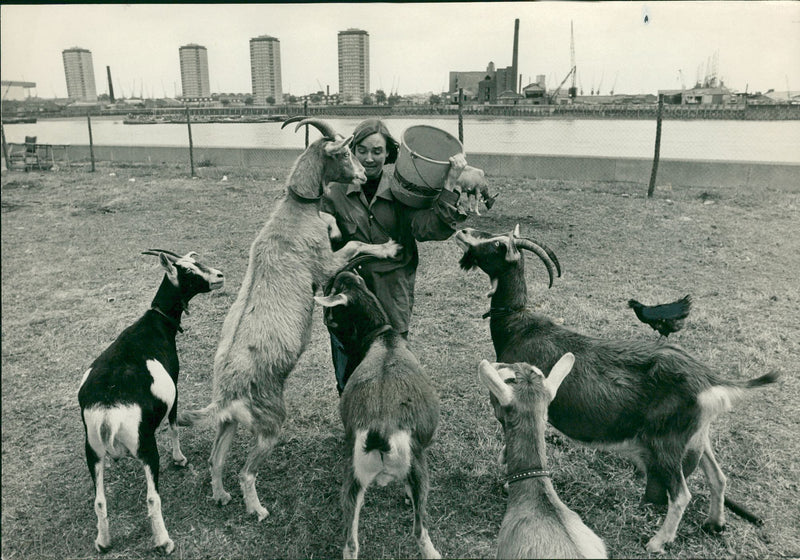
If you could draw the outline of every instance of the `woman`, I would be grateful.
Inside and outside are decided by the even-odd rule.
[[[453,191],[456,179],[466,165],[466,160],[462,153],[450,158],[451,168],[443,189],[429,208],[419,209],[404,205],[393,196],[391,189],[392,182],[396,180],[393,164],[398,156],[398,144],[382,121],[377,119],[367,119],[355,128],[351,149],[364,168],[367,180],[364,184],[330,183],[322,200],[321,210],[334,216],[342,237],[333,242],[335,250],[351,239],[369,243],[383,243],[391,237],[404,247],[397,258],[360,265],[358,270],[369,288],[377,297],[385,310],[393,327],[406,339],[414,301],[414,288],[418,257],[416,241],[445,240],[455,232],[458,224],[468,216],[457,207],[459,194]],[[348,355],[340,340],[329,328],[338,390],[341,395],[347,380],[362,356]]]

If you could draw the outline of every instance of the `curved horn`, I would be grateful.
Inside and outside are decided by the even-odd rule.
[[[160,252],[164,254],[171,258],[171,260],[177,260],[181,258],[181,256],[171,251],[158,249],[148,249],[147,251],[143,251],[142,254],[148,255],[159,256]]]
[[[288,124],[300,121],[305,119],[307,117],[304,115],[300,115],[296,116],[290,117],[285,120],[284,121],[281,127],[281,129],[285,128]]]
[[[527,239],[521,238],[515,240],[515,244],[518,248],[530,251],[536,254],[545,265],[548,271],[549,279],[549,288],[551,288],[554,280],[554,271],[553,266],[544,249],[538,245]]]
[[[292,122],[298,122],[295,131],[299,130],[303,126],[311,125],[318,129],[325,137],[331,140],[335,140],[340,135],[327,123],[321,120],[313,118],[303,118],[293,117],[286,120],[281,128]]]
[[[526,238],[519,238],[534,244],[541,248],[546,252],[548,256],[555,266],[558,273],[558,277],[561,277],[562,272],[561,268],[560,263],[556,255],[549,247],[542,243],[541,243],[534,239],[525,237]]]

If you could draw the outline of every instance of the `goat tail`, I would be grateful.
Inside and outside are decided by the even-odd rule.
[[[206,424],[210,422],[210,420],[216,417],[218,408],[216,403],[212,403],[203,408],[192,410],[179,410],[177,421],[179,426],[192,426]]]
[[[745,507],[726,496],[723,503],[734,513],[751,523],[759,527],[763,526],[764,522],[761,518],[751,512]]]
[[[757,378],[749,380],[745,383],[745,388],[751,388],[760,387],[766,385],[771,384],[777,381],[780,377],[780,372],[774,370],[766,374]]]
[[[368,431],[364,445],[364,454],[369,453],[376,450],[382,453],[387,453],[391,451],[391,444],[384,434],[383,434],[378,430],[373,428]]]

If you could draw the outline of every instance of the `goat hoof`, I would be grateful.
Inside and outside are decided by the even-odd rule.
[[[247,513],[255,513],[257,517],[257,521],[260,522],[264,520],[265,518],[269,516],[269,513],[267,509],[261,506],[259,506],[255,508],[254,507],[253,511]]]
[[[188,460],[185,456],[181,459],[173,459],[173,466],[176,467],[186,467],[188,464]]]
[[[165,542],[155,547],[161,554],[168,555],[172,553],[175,547],[174,543],[171,539],[167,539]]]
[[[724,532],[726,527],[724,523],[718,523],[714,521],[707,521],[703,523],[702,528],[703,531],[710,534],[718,534]]]
[[[646,550],[651,553],[663,554],[665,553],[664,544],[666,543],[661,542],[657,537],[653,537],[646,545]]]
[[[220,495],[216,495],[212,496],[213,499],[218,506],[225,506],[231,501],[231,497],[230,493],[226,492],[222,492]]]
[[[112,547],[110,543],[105,545],[104,545],[97,541],[95,541],[95,547],[98,552],[102,553],[106,553],[111,550]]]

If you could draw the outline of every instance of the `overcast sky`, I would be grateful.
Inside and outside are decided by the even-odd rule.
[[[708,61],[718,52],[718,74],[728,86],[737,91],[800,90],[800,2],[530,2],[282,4],[0,5],[2,79],[36,82],[38,97],[67,97],[61,50],[77,46],[92,51],[98,95],[108,91],[105,68],[110,65],[116,95],[173,96],[181,92],[178,48],[192,42],[207,47],[212,92],[250,93],[249,39],[266,33],[280,40],[284,92],[301,96],[329,86],[332,93],[338,92],[337,32],[351,27],[368,31],[370,40],[370,89],[404,94],[442,91],[447,88],[449,71],[483,71],[490,61],[499,69],[512,64],[514,18],[520,18],[519,69],[525,86],[539,74],[546,75],[548,88],[556,87],[570,69],[570,21],[574,23],[575,53],[579,85],[587,95],[592,87],[606,94],[613,87],[616,93],[655,93],[660,89],[681,88],[679,69],[688,88],[705,73]]]

